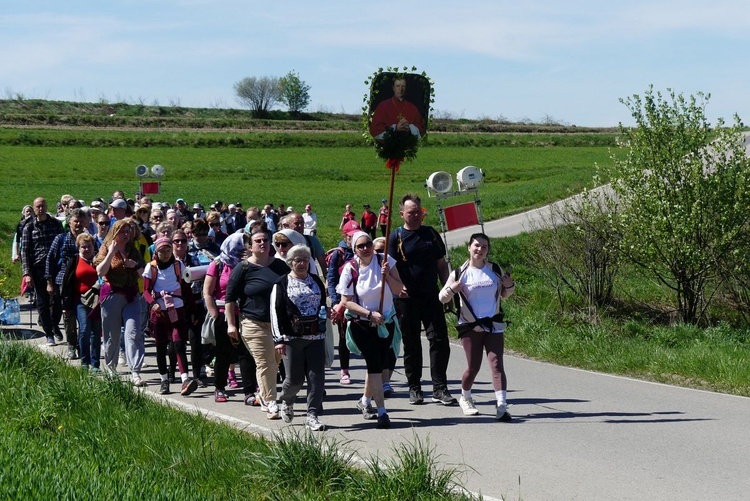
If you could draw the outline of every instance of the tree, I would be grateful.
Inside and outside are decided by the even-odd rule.
[[[247,77],[234,84],[234,88],[239,100],[253,111],[257,115],[263,115],[267,113],[279,99],[279,79],[276,77],[266,77]]]
[[[678,313],[684,322],[697,323],[703,319],[707,307],[723,277],[719,271],[722,265],[744,242],[743,235],[750,220],[750,164],[746,156],[741,133],[741,122],[736,115],[733,127],[726,127],[720,118],[715,128],[711,128],[705,116],[705,107],[710,96],[700,93],[686,98],[669,90],[668,99],[650,88],[643,98],[637,95],[621,100],[629,109],[636,123],[635,129],[620,126],[624,156],[613,155],[612,186],[621,208],[617,218],[623,239],[621,249],[631,260],[641,266],[675,293]]]
[[[300,79],[298,74],[292,70],[285,76],[279,79],[279,100],[286,104],[290,113],[297,113],[305,109],[310,104],[310,96],[309,94],[310,86]]]

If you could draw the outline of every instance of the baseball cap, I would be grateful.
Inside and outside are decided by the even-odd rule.
[[[200,210],[202,209],[202,205],[200,203],[196,202],[195,204],[194,202],[193,209],[196,210]]]
[[[386,203],[387,201],[386,197],[385,199],[384,197],[382,200],[381,198],[381,203]]]
[[[175,203],[185,203],[184,199],[182,198],[178,198]]]
[[[112,207],[116,209],[126,209],[127,207],[127,203],[125,200],[121,199],[115,199],[111,204]]]
[[[370,208],[370,204],[365,204],[364,203],[363,208],[367,208],[368,210]]]
[[[305,207],[306,211],[308,209],[311,209],[311,205],[309,204],[308,203]]]
[[[106,204],[103,202],[98,200],[94,200],[90,205],[91,208],[102,212],[106,211]]]
[[[349,220],[343,225],[342,229],[342,233],[348,235],[352,235],[357,232],[361,231],[361,227],[357,222],[353,220]]]

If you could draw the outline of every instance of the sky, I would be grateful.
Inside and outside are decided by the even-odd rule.
[[[731,122],[734,114],[750,123],[750,57],[750,4],[747,0],[517,1],[331,1],[309,2],[293,0],[262,2],[239,0],[23,1],[1,0],[0,17],[0,99],[17,98],[96,102],[116,102],[241,109],[233,85],[245,77],[282,76],[293,70],[311,87],[309,111],[360,114],[367,88],[365,81],[380,68],[414,66],[434,81],[433,116],[470,119],[485,118],[540,122],[550,120],[577,126],[605,127],[633,124],[630,112],[619,100],[654,88],[664,93],[671,89],[686,96],[703,92],[711,95],[706,110],[711,122],[720,116]]]

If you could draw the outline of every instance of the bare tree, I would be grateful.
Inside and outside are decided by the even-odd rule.
[[[250,108],[255,114],[262,115],[268,112],[279,99],[279,79],[276,77],[263,76],[265,77],[247,77],[234,84],[234,88],[239,100],[246,106]]]

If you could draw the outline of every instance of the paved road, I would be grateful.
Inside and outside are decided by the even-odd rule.
[[[464,417],[458,408],[429,403],[421,406],[409,406],[403,374],[397,371],[394,382],[398,395],[387,403],[394,427],[389,430],[375,430],[372,421],[364,421],[354,405],[363,388],[364,362],[353,360],[353,385],[339,386],[336,370],[328,371],[324,421],[330,427],[325,433],[348,442],[360,457],[391,457],[394,446],[420,438],[438,453],[440,463],[455,466],[464,472],[459,478],[468,490],[496,499],[550,500],[653,499],[666,500],[747,499],[750,485],[750,399],[650,383],[547,364],[512,356],[505,356],[510,385],[509,400],[513,423],[498,423],[493,418],[493,394],[488,370],[484,366],[474,389],[481,416]],[[303,429],[304,401],[297,403],[297,416],[291,425],[266,419],[257,407],[244,407],[240,395],[230,395],[229,403],[215,404],[211,388],[199,389],[189,397],[180,397],[174,384],[174,394],[166,398],[157,395],[158,383],[152,343],[147,343],[146,390],[159,399],[257,433],[272,434],[288,428]],[[463,353],[459,345],[453,345],[449,371],[450,386],[457,392],[464,365]],[[21,331],[42,349],[49,351],[39,330]],[[60,345],[50,350],[61,357],[64,350]],[[23,312],[23,321],[29,320],[28,311]]]

